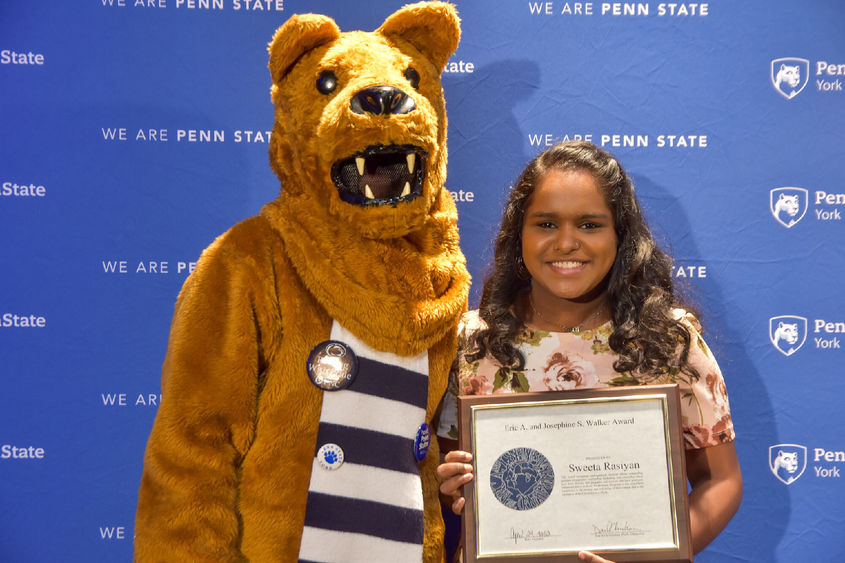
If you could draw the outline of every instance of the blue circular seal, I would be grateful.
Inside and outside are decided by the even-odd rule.
[[[313,384],[321,389],[328,391],[335,391],[347,388],[354,380],[357,375],[358,367],[357,357],[350,347],[341,341],[329,340],[319,344],[312,349],[307,362],[307,373]]]
[[[429,449],[431,438],[430,426],[426,423],[422,423],[417,431],[414,442],[414,454],[417,461],[423,461],[425,458]]]
[[[500,456],[492,466],[490,474],[490,483],[493,494],[506,507],[517,510],[528,510],[536,508],[544,502],[552,492],[555,478],[553,468],[545,456],[536,450],[524,446],[507,451]]]

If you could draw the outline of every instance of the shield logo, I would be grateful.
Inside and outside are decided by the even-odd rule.
[[[799,316],[784,315],[770,318],[769,323],[769,332],[770,340],[776,349],[785,355],[790,356],[803,346],[807,335],[807,319]]]
[[[804,216],[808,208],[808,190],[797,187],[783,187],[770,190],[770,210],[774,218],[786,228],[790,228],[799,222]]]
[[[803,90],[808,81],[809,73],[809,60],[800,58],[779,58],[771,61],[770,81],[777,92],[788,99],[792,99]]]
[[[801,477],[806,467],[807,457],[806,447],[795,444],[778,444],[769,447],[769,467],[775,477],[786,485],[789,485]]]

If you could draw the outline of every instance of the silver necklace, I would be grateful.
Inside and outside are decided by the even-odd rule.
[[[543,316],[537,309],[534,304],[533,295],[529,292],[529,302],[533,312],[537,316],[546,323],[560,327],[560,332],[580,333],[584,325],[593,319],[597,318],[605,306],[603,303],[596,309],[597,310],[576,326],[570,327],[552,321]]]

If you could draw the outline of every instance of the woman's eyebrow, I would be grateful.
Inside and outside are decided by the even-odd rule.
[[[528,214],[527,217],[538,218],[556,218],[560,216],[557,212],[543,211],[537,211]],[[610,213],[601,212],[596,213],[585,213],[578,216],[578,219],[606,219],[610,217]]]

